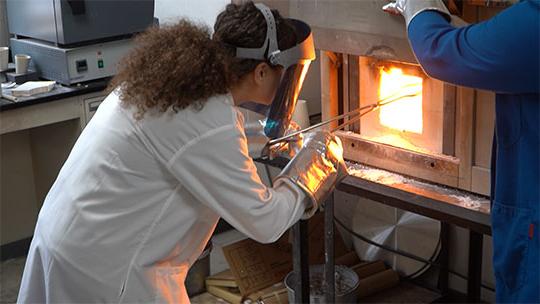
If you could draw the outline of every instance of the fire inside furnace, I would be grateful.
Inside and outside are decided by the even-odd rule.
[[[390,98],[397,96],[414,94],[415,96],[402,98],[386,105],[380,108],[379,116],[380,124],[393,129],[421,134],[423,129],[422,112],[422,77],[404,74],[402,69],[394,67],[391,68],[380,68],[379,99]]]

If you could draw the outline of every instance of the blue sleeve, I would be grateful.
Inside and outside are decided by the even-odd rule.
[[[486,21],[460,28],[455,28],[439,13],[432,11],[421,12],[411,22],[408,29],[409,40],[417,59],[427,74],[434,78],[459,85],[494,91],[501,93],[538,93],[540,84],[540,41],[539,37],[540,25],[540,1],[535,0],[521,2],[503,11],[496,16]]]

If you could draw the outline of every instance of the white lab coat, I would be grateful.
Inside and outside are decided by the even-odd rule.
[[[271,189],[262,184],[252,160],[248,155],[242,116],[233,104],[232,96],[228,94],[210,98],[202,110],[190,108],[175,113],[171,110],[163,115],[147,114],[144,119],[138,121],[133,118],[133,110],[120,105],[118,96],[112,92],[102,104],[90,123],[81,134],[46,198],[40,213],[24,271],[18,302],[80,303],[101,302],[164,302],[189,303],[184,286],[184,280],[188,270],[201,253],[220,216],[248,236],[260,242],[273,242],[304,214],[307,197],[300,188],[286,180]]]

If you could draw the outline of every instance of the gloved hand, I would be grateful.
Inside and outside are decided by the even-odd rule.
[[[392,14],[397,15],[401,14],[405,19],[406,26],[408,27],[412,19],[418,14],[424,11],[428,10],[432,10],[437,11],[441,13],[446,16],[449,21],[451,16],[451,15],[447,8],[442,0],[397,0],[382,7],[383,10],[387,12]]]
[[[290,160],[296,155],[303,145],[303,134],[301,133],[297,135],[290,138],[283,142],[278,143],[271,146],[267,146],[268,151],[266,152],[271,159],[279,157],[285,158]],[[291,121],[288,128],[285,132],[284,136],[300,130],[302,129],[298,124],[293,121]]]
[[[248,147],[249,155],[254,159],[266,156],[270,159],[273,159],[277,157],[283,157],[289,159],[293,158],[302,146],[303,138],[302,134],[293,137],[285,142],[279,143],[269,147],[267,144],[270,139],[266,135],[264,131],[264,122],[259,120],[245,124],[244,128],[248,143]],[[300,126],[299,126],[291,120],[289,127],[285,133],[285,135],[289,134],[298,130],[300,130]]]
[[[308,218],[312,216],[318,208],[331,193],[339,182],[348,175],[348,171],[343,159],[343,148],[340,139],[331,133],[323,131],[307,133],[304,137],[304,142],[302,148],[277,177],[273,185],[277,185],[285,180],[289,180],[301,187],[308,195],[311,199],[312,205],[307,208],[303,218]]]

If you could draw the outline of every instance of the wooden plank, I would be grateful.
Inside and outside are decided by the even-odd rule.
[[[506,8],[506,6],[498,6],[500,7],[495,6],[493,7],[480,7],[479,9],[478,16],[478,20],[481,21],[489,19],[493,17],[498,14]]]
[[[348,102],[350,111],[359,108],[360,102],[359,97],[360,99],[359,84],[360,86],[359,63],[359,56],[349,55],[349,71],[348,75],[349,79],[349,98]],[[360,123],[355,123],[349,126],[349,130],[355,132],[360,132]]]
[[[468,3],[464,3],[463,8],[463,12],[462,19],[469,23],[476,23],[478,20],[478,6],[469,4]]]
[[[458,113],[456,117],[456,155],[460,160],[460,178],[459,187],[468,190],[489,196],[490,188],[490,181],[491,153],[494,125],[494,93],[478,90],[458,88]],[[502,7],[485,7],[485,0],[480,4],[470,0],[463,5],[463,19],[468,22],[474,23],[491,18],[502,10]],[[497,1],[499,5],[503,1]]]
[[[350,111],[349,102],[348,102],[350,98],[349,93],[350,89],[349,68],[349,55],[342,55],[342,62],[340,72],[341,70],[341,98],[337,101],[341,103],[341,107],[342,108],[338,107],[339,114],[346,113]],[[339,123],[343,123],[346,119],[344,120],[340,120]],[[346,129],[348,130],[348,126]]]
[[[446,155],[455,156],[455,142],[456,102],[456,87],[445,82],[443,90],[443,124],[442,153]]]
[[[447,7],[451,14],[456,15],[460,15],[461,13],[461,12],[457,4],[456,5],[456,0],[448,0],[447,3]]]
[[[337,57],[334,53],[322,51],[320,52],[321,64],[321,103],[322,121],[326,120],[338,115],[338,80]],[[327,128],[334,128],[338,125],[336,121],[327,125]]]
[[[478,6],[482,8],[499,9],[497,10],[503,9],[512,5],[519,0],[466,0],[466,4],[469,5]]]
[[[482,167],[474,166],[473,165],[471,173],[472,175],[471,191],[484,195],[489,196],[491,191],[490,185],[491,183],[491,175],[490,170]]]
[[[475,112],[476,110],[475,130],[474,165],[488,169],[491,167],[491,156],[493,141],[493,136],[495,125],[495,94],[492,92],[477,90],[476,95]]]
[[[444,125],[445,119],[445,109],[444,82],[425,76],[424,75],[422,98],[422,108],[423,130],[421,135],[417,138],[411,137],[412,138],[411,142],[418,146],[429,150],[435,153],[443,153],[444,133],[446,130]]]
[[[473,158],[473,134],[474,104],[475,92],[473,89],[462,87],[458,87],[457,92],[456,135],[456,156],[460,161],[459,164],[459,188],[467,190],[471,190],[471,170]]]
[[[456,158],[440,155],[436,155],[424,154],[362,139],[359,135],[348,132],[335,132],[342,139],[344,150],[344,158],[357,162],[400,173],[449,186],[458,187],[459,162]]]

